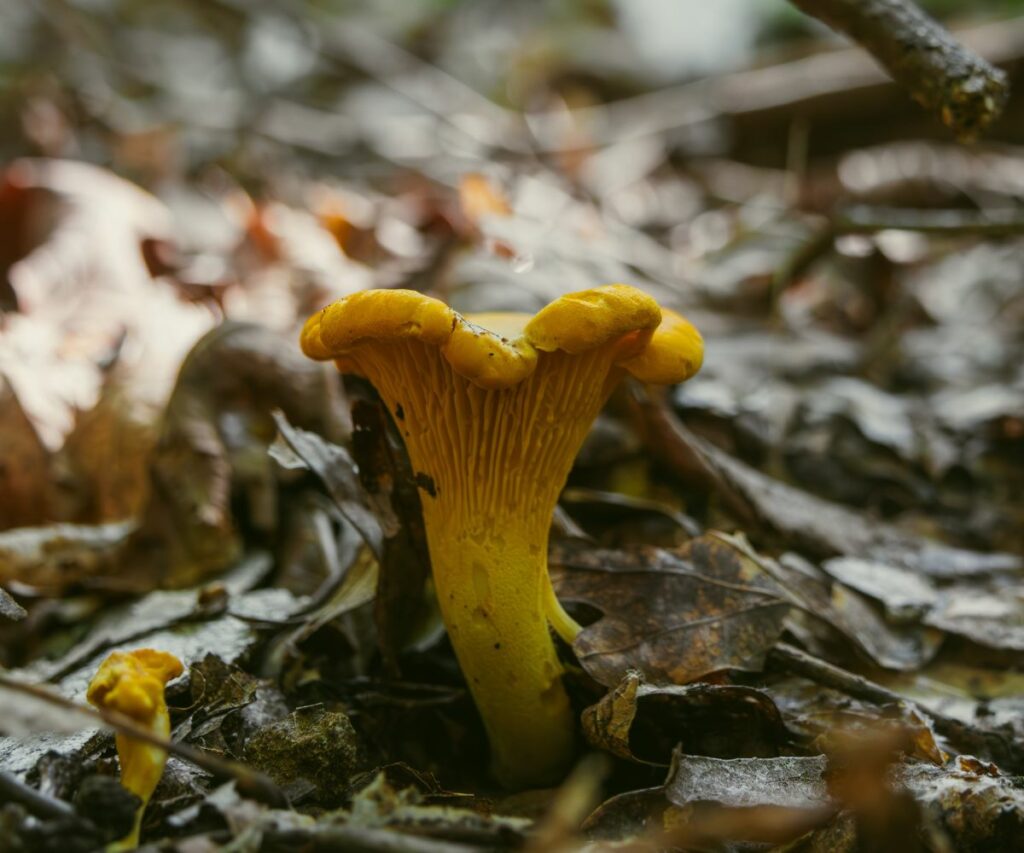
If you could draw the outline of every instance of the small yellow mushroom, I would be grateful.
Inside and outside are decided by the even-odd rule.
[[[460,315],[440,301],[409,290],[360,291],[329,306],[308,320],[301,335],[304,352],[315,359],[335,360],[340,370],[369,378],[391,411],[424,491],[423,512],[435,586],[449,636],[488,733],[495,775],[510,788],[557,782],[573,758],[575,726],[549,626],[570,643],[580,629],[555,598],[547,570],[548,533],[554,508],[579,448],[600,408],[627,371],[644,382],[671,383],[689,379],[702,365],[703,343],[697,330],[679,314],[661,310],[653,299],[629,285],[611,285],[563,296],[533,316],[518,314]]]
[[[182,662],[172,654],[152,649],[141,649],[128,652],[113,652],[103,662],[89,685],[87,700],[97,708],[116,711],[129,717],[153,733],[166,738],[170,732],[170,720],[164,694],[165,684],[183,672]],[[144,810],[162,775],[167,756],[166,751],[128,736],[117,734],[116,745],[121,768],[121,784],[143,800],[135,816],[135,823],[131,833],[110,848],[114,850],[129,850],[137,847]]]

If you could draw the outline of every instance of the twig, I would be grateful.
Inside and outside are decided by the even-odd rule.
[[[981,236],[991,238],[1010,237],[1024,234],[1024,216],[1014,211],[982,211],[891,209],[863,206],[857,206],[836,214],[780,266],[775,275],[773,285],[776,295],[801,276],[820,258],[827,253],[837,238],[846,235],[878,233],[887,230],[905,230],[924,234],[950,236]]]
[[[999,116],[1009,96],[1007,75],[958,43],[945,29],[909,0],[789,0],[798,8],[848,36],[871,54],[925,108],[937,112],[959,138],[973,139]]]
[[[980,747],[988,751],[996,762],[1011,772],[1019,772],[1024,764],[1024,752],[1016,743],[996,732],[984,730],[971,724],[933,711],[864,677],[845,670],[786,643],[778,643],[768,658],[782,669],[875,705],[902,705],[912,708],[922,717],[931,720],[936,732],[948,738],[961,749],[976,750]]]
[[[339,20],[332,16],[321,16],[316,24],[322,40],[320,49],[325,56],[359,70],[424,110],[471,142],[490,148],[511,149],[520,154],[531,154],[532,149],[526,125],[520,115],[497,104],[465,83],[400,46],[349,20]]]
[[[474,853],[488,849],[421,837],[401,832],[380,828],[341,825],[337,826],[318,826],[307,829],[269,830],[264,831],[262,849],[266,851],[285,851],[296,850],[310,845],[318,851],[342,851],[346,853]]]
[[[786,127],[796,114],[810,120],[816,139],[822,127],[850,117],[852,96],[856,101],[854,114],[862,119],[877,115],[876,109],[864,107],[885,101],[885,93],[893,83],[861,49],[851,48],[825,52],[769,66],[725,74],[710,79],[690,82],[603,104],[575,109],[571,114],[575,125],[587,129],[583,144],[599,147],[671,132],[677,139],[680,131],[697,130],[720,118],[744,122],[739,131],[763,128],[770,117],[775,117],[779,126]],[[989,62],[999,64],[1016,62],[1024,51],[1024,18],[1014,18],[959,31],[957,36]],[[567,140],[564,132],[565,116],[562,111],[532,113],[527,117],[539,151],[548,153],[571,148],[582,143]]]
[[[24,806],[32,815],[44,819],[65,819],[73,817],[77,814],[72,806],[64,801],[47,795],[21,781],[11,774],[5,771],[0,771],[0,802],[17,802]]]
[[[73,701],[40,686],[20,681],[0,673],[0,686],[28,695],[34,698],[94,719],[102,726],[112,728],[120,733],[160,748],[207,771],[217,778],[234,780],[239,791],[242,795],[277,808],[287,808],[289,804],[284,794],[268,776],[237,762],[220,758],[180,742],[173,742],[146,729],[126,715],[106,709],[95,709]]]

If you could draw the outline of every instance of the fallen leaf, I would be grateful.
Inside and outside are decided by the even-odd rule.
[[[639,762],[668,765],[673,749],[678,746],[690,755],[707,755],[721,758],[775,756],[788,735],[778,709],[768,695],[754,688],[736,685],[695,684],[658,686],[645,683],[639,673],[628,673],[620,684],[582,713],[583,732],[591,745],[611,752],[620,757]]]
[[[243,547],[239,531],[240,522],[269,536],[278,524],[276,468],[266,450],[276,433],[272,412],[280,408],[293,423],[332,435],[339,430],[337,376],[302,356],[296,343],[260,326],[228,322],[204,336],[188,355],[165,411],[159,436],[149,463],[149,496],[136,529],[118,557],[119,569],[102,579],[108,587],[133,590],[188,586],[223,569],[241,556]],[[240,519],[234,514],[240,506],[246,514]]]
[[[878,601],[884,606],[887,618],[894,624],[904,624],[917,622],[935,605],[939,597],[935,585],[928,577],[916,572],[891,565],[853,557],[836,557],[824,561],[820,566],[827,574],[851,588]]]
[[[388,507],[366,492],[360,481],[355,461],[346,448],[328,441],[316,434],[291,425],[283,412],[275,411],[274,421],[285,444],[297,457],[301,465],[315,474],[338,509],[359,532],[366,544],[378,559],[381,555],[385,536],[398,530],[398,521]],[[273,447],[272,452],[279,461],[283,458],[279,449]]]
[[[18,621],[22,619],[27,615],[27,611],[4,589],[0,587],[0,616],[6,619],[14,621]]]
[[[724,452],[710,442],[693,434],[665,407],[648,399],[639,401],[651,441],[665,452],[666,462],[688,476],[693,476],[696,467],[705,484],[724,498],[730,510],[755,521],[780,536],[796,550],[823,558],[844,555],[890,564],[937,578],[946,580],[1017,571],[1024,564],[1017,555],[1002,552],[986,553],[950,546],[929,538],[910,533],[838,504],[826,501],[766,475]]]
[[[10,164],[1,179],[7,187],[16,187],[23,201],[11,215],[21,231],[15,252],[10,254],[9,283],[17,297],[18,312],[5,315],[5,333],[0,336],[0,371],[6,373],[45,445],[56,450],[72,427],[75,410],[88,410],[96,403],[102,382],[101,366],[117,348],[123,349],[135,400],[158,411],[165,402],[184,353],[214,321],[207,310],[182,303],[171,283],[154,280],[144,261],[143,246],[146,241],[173,244],[173,225],[169,211],[159,200],[137,186],[95,165],[64,160],[20,159]]]
[[[55,596],[65,589],[111,571],[118,551],[134,528],[132,522],[118,522],[101,525],[77,525],[61,524],[23,528],[0,533],[0,582],[7,583],[16,582],[32,590]]]
[[[734,807],[747,807],[771,805],[792,808],[813,808],[828,805],[831,801],[825,778],[828,762],[824,755],[759,758],[722,759],[679,754],[666,786],[666,796],[673,805],[681,806],[696,802],[712,802]]]
[[[421,507],[420,488],[407,457],[391,430],[382,404],[359,401],[353,408],[353,451],[363,487],[373,496],[377,505],[385,504],[387,513],[399,522],[393,529],[387,530],[380,557],[380,571],[375,599],[374,614],[380,648],[386,665],[392,674],[399,675],[399,654],[414,641],[430,635],[430,623],[440,623],[437,605],[426,590],[431,571]]]
[[[935,606],[923,617],[926,624],[952,634],[966,638],[984,647],[1018,653],[1024,651],[1024,584],[1017,581],[1002,584],[994,583],[983,586],[953,585],[940,590]]]
[[[23,409],[14,390],[0,371],[0,433],[3,437],[0,447],[0,530],[41,524],[49,520],[52,502],[51,488],[50,455]]]
[[[585,627],[574,643],[574,651],[588,673],[606,686],[616,685],[629,670],[637,670],[654,683],[686,683],[723,669],[760,670],[765,656],[781,634],[790,605],[778,584],[753,560],[721,538],[709,533],[675,550],[644,548],[627,551],[592,549],[574,542],[556,545],[551,556],[553,582],[560,599],[587,604],[603,612],[602,618]]]
[[[893,775],[949,833],[957,849],[1011,850],[1016,848],[1024,836],[1024,794],[1016,777],[1006,776],[994,767],[969,756],[960,756],[944,768],[928,764],[907,764],[894,769]]]
[[[511,205],[501,192],[485,175],[478,173],[467,173],[461,177],[458,190],[460,206],[465,217],[474,225],[478,225],[482,218],[489,216],[509,216],[512,211]]]
[[[55,467],[59,472],[61,486],[60,518],[79,523],[101,523],[134,518],[141,510],[148,495],[147,464],[157,436],[156,414],[151,407],[140,404],[133,393],[132,384],[116,363],[105,374],[97,403],[90,409],[77,412],[72,430],[55,458]]]
[[[796,554],[788,552],[775,560],[758,553],[741,537],[725,537],[751,559],[759,563],[788,593],[792,601],[800,607],[792,610],[786,626],[806,644],[813,644],[823,639],[830,643],[840,639],[852,644],[856,652],[883,667],[900,670],[913,669],[929,661],[937,652],[942,639],[940,632],[918,625],[890,624],[870,603],[853,590],[833,581],[815,565]]]

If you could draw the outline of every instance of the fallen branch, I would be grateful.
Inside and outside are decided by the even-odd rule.
[[[987,752],[1006,772],[1019,773],[1024,763],[1024,754],[1017,743],[997,732],[987,730],[931,710],[862,676],[850,672],[786,643],[780,643],[769,653],[769,660],[779,668],[850,696],[877,705],[903,705],[911,708],[923,718],[931,721],[935,731],[945,737],[959,749],[968,752]]]
[[[460,844],[418,836],[386,828],[339,825],[311,827],[307,829],[266,830],[263,835],[263,849],[275,851],[293,850],[308,847],[321,851],[338,851],[342,853],[481,853],[489,848]]]
[[[136,721],[121,713],[104,709],[95,709],[66,698],[45,688],[0,674],[0,686],[95,720],[98,728],[110,728],[122,734],[160,748],[205,770],[220,780],[233,780],[240,794],[273,807],[288,808],[288,800],[278,786],[266,775],[237,762],[226,760],[183,743],[175,742],[160,736],[139,725]]]
[[[0,803],[13,802],[20,803],[30,813],[37,817],[47,820],[63,820],[72,818],[77,814],[71,805],[64,801],[43,793],[21,781],[8,772],[0,770]]]
[[[867,51],[925,108],[937,112],[960,139],[973,139],[1000,115],[1010,93],[1006,75],[956,41],[945,29],[909,0],[790,0],[792,4],[836,30],[847,35]]]

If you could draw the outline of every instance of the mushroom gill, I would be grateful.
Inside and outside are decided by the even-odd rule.
[[[450,639],[489,736],[495,776],[509,788],[554,783],[565,772],[574,752],[574,721],[549,625],[570,643],[579,629],[557,602],[547,572],[548,531],[557,499],[590,426],[616,384],[629,371],[643,381],[680,382],[697,372],[702,361],[702,342],[696,330],[680,315],[660,309],[652,298],[626,285],[612,285],[563,296],[532,317],[519,314],[460,315],[440,302],[412,291],[365,291],[342,299],[310,318],[302,333],[303,350],[312,358],[336,359],[339,369],[368,378],[394,417],[423,493],[423,513],[436,592]]]

